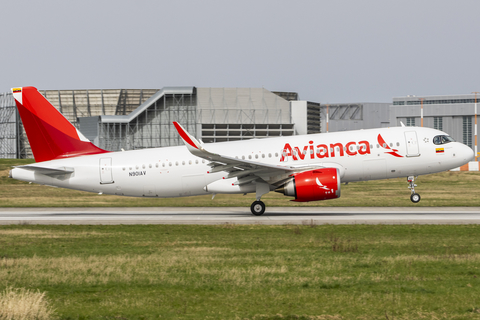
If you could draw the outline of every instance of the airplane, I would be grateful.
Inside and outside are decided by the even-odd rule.
[[[105,194],[141,197],[177,197],[212,194],[256,194],[250,209],[253,215],[263,215],[266,207],[260,198],[273,190],[295,199],[291,201],[304,202],[339,198],[341,193],[341,183],[407,177],[411,202],[418,203],[421,198],[415,191],[417,176],[444,171],[461,166],[474,158],[473,149],[454,140],[446,132],[424,127],[395,127],[257,139],[216,143],[203,143],[190,134],[177,122],[172,122],[186,146],[180,146],[113,152],[101,149],[92,143],[78,130],[34,87],[19,87],[12,90],[36,163],[14,167],[9,174],[10,178],[46,185]]]

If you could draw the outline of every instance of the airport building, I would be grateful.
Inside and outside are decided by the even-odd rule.
[[[391,103],[361,103],[339,104],[321,104],[322,122],[322,132],[330,132],[393,126],[398,126],[402,123],[407,126],[422,126],[434,128],[446,132],[456,140],[469,146],[477,152],[475,136],[475,125],[476,101],[475,94],[467,94],[463,95],[433,96],[418,97],[414,96],[394,97]]]
[[[476,101],[475,94],[468,94],[464,95],[432,96],[422,97],[410,96],[393,98],[393,102],[390,108],[390,124],[399,126],[401,122],[408,126],[422,126],[434,128],[449,133],[455,140],[463,143],[475,150],[475,134],[474,130],[476,109]]]
[[[39,90],[49,101],[92,142],[103,149],[115,151],[181,145],[183,143],[171,122],[178,121],[194,136],[206,143],[303,134],[321,132],[320,103],[299,100],[298,94],[293,92],[272,92],[262,88],[207,88],[185,87],[166,87],[161,89],[75,90]],[[11,93],[0,94],[0,158],[32,158],[31,151]]]
[[[366,129],[384,127],[389,127],[390,125],[389,109],[390,103],[340,103],[336,104],[321,104],[322,132],[331,132],[353,130]]]
[[[475,134],[475,94],[419,97],[415,96],[396,97],[389,103],[350,103],[326,104],[300,100],[296,92],[274,92],[261,88],[222,88],[166,87],[162,89],[57,90],[39,90],[43,95],[96,145],[104,149],[114,151],[181,145],[182,141],[173,126],[171,121],[178,121],[194,136],[206,143],[303,134],[352,130],[404,125],[430,127],[447,132],[456,140],[469,146],[477,152]],[[0,94],[0,158],[31,158],[32,154],[11,93]]]

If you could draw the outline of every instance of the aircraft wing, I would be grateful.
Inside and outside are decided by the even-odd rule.
[[[202,143],[199,142],[196,138],[191,135],[177,122],[172,122],[182,138],[189,151],[194,155],[207,160],[210,161],[211,170],[208,173],[214,173],[224,171],[228,172],[228,176],[225,178],[232,178],[237,177],[240,184],[246,183],[255,180],[255,178],[262,178],[279,175],[286,175],[287,178],[294,173],[320,168],[323,166],[284,166],[268,164],[248,160],[244,160],[210,152],[204,148]]]

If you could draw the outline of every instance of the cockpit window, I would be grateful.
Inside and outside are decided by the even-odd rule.
[[[433,143],[436,145],[446,144],[447,143],[456,141],[452,138],[452,137],[444,135],[439,135],[441,136],[435,136],[433,139]]]

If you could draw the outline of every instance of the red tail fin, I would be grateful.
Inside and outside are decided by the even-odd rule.
[[[12,91],[33,153],[36,161],[38,162],[83,155],[104,153],[108,151],[99,148],[94,145],[86,138],[42,95],[33,87],[25,87],[21,88],[13,88]]]

